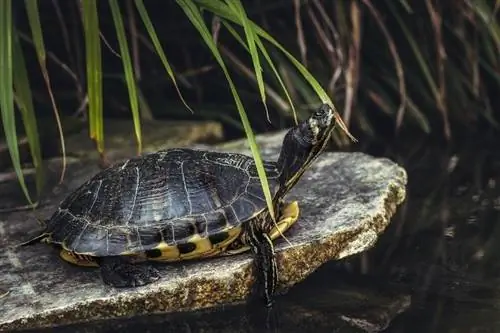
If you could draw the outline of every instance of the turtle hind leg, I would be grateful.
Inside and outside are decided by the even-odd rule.
[[[246,240],[248,243],[254,256],[254,270],[256,277],[256,282],[254,285],[254,290],[263,297],[266,307],[271,308],[273,305],[274,300],[273,299],[276,288],[278,277],[278,272],[273,243],[269,235],[261,231],[260,228],[255,228],[255,224],[259,224],[258,220],[250,223],[249,222]]]
[[[107,284],[118,288],[131,287],[136,287],[146,285],[158,280],[160,278],[160,274],[158,270],[149,264],[143,263],[136,264],[131,262],[128,258],[121,256],[114,256],[110,257],[101,257],[97,259],[99,264],[103,281]]]

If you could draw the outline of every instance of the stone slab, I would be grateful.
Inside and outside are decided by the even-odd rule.
[[[23,211],[0,215],[0,239],[2,251],[0,255],[0,269],[3,277],[0,282],[0,330],[43,327],[100,319],[127,317],[148,314],[201,309],[229,303],[241,303],[248,297],[252,280],[250,254],[170,265],[158,265],[163,277],[156,283],[134,289],[115,289],[102,283],[98,270],[75,267],[60,260],[56,250],[43,244],[22,248],[15,247],[38,228],[34,212]],[[277,257],[279,272],[279,287],[281,292],[301,281],[326,262],[362,252],[375,244],[378,236],[388,225],[399,204],[404,200],[407,178],[405,170],[388,159],[371,157],[362,153],[330,153],[322,154],[289,195],[288,199],[300,199],[301,213],[299,221],[286,235],[291,245],[282,239],[277,242]],[[273,159],[277,156],[283,133],[258,139],[262,144],[263,157]],[[47,217],[52,213],[60,198],[70,190],[86,180],[73,177],[70,185],[37,211],[36,216]],[[244,151],[242,147],[224,146],[228,150]]]

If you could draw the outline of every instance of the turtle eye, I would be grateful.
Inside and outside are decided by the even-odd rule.
[[[313,119],[315,123],[314,125],[320,129],[324,129],[330,126],[333,118],[333,111],[331,107],[327,104],[323,104],[319,109],[314,112],[311,118],[311,122]]]
[[[314,112],[314,117],[318,119],[327,118],[332,114],[332,110],[330,106],[327,104],[322,104],[320,108]]]

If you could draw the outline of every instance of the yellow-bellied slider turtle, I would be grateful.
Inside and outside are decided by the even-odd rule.
[[[166,262],[236,253],[251,249],[255,258],[257,281],[264,287],[262,291],[267,305],[271,305],[277,281],[277,270],[274,253],[273,240],[288,229],[298,218],[298,206],[296,202],[285,204],[283,198],[298,181],[306,169],[324,149],[339,116],[325,103],[307,119],[289,130],[284,139],[278,162],[264,162],[278,217],[277,224],[273,222],[269,214],[253,158],[242,154],[183,149],[172,149],[144,155],[110,167],[96,175],[69,195],[50,218],[41,234],[24,244],[32,244],[38,241],[54,244],[61,247],[61,257],[71,263],[84,266],[99,266],[104,282],[115,287],[130,287],[148,284],[161,278],[158,270],[145,262],[149,260]]]

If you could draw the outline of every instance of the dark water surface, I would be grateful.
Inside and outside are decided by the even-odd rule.
[[[49,332],[245,332],[410,332],[500,332],[500,287],[499,261],[500,239],[500,151],[495,143],[500,140],[470,140],[457,149],[423,140],[419,141],[411,140],[412,144],[399,143],[395,146],[369,144],[355,148],[377,156],[387,156],[404,166],[409,176],[407,200],[400,208],[391,225],[378,242],[368,253],[325,265],[306,280],[278,299],[276,308],[271,315],[245,306],[228,307],[210,311],[178,315],[158,315],[132,319],[110,321],[52,329]]]

